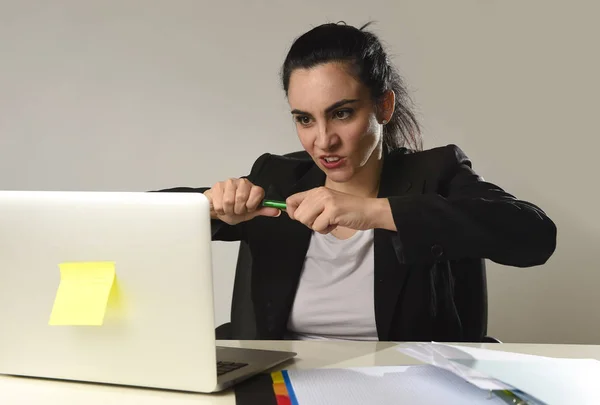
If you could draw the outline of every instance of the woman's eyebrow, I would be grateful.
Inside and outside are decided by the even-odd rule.
[[[342,106],[360,101],[357,99],[343,99],[341,100],[336,102],[330,106],[325,109],[326,113],[328,113]],[[295,109],[291,111],[291,114],[298,115],[310,115],[312,114],[296,109]]]

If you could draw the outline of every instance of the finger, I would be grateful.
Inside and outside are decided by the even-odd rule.
[[[213,217],[217,214],[216,213],[214,210],[214,208],[212,200],[212,191],[211,189],[207,189],[203,194],[207,199],[209,203],[209,208],[211,217]]]
[[[254,185],[251,188],[248,199],[247,198],[246,206],[249,213],[255,211],[263,199],[265,194],[264,189],[261,187]]]
[[[312,229],[315,221],[323,211],[321,207],[310,204],[310,201],[306,200],[295,210],[294,215],[294,219],[302,223],[308,227]]]
[[[289,218],[295,220],[295,215],[296,207],[292,205],[291,205],[286,202],[286,208],[285,210]]]
[[[300,192],[292,195],[287,198],[286,200],[286,204],[298,206],[307,196],[309,192],[310,191],[303,191],[305,192]]]
[[[295,212],[297,207],[291,204],[286,201],[286,208],[285,210],[287,214],[289,217],[290,218],[294,220],[295,218]]]
[[[237,186],[236,182],[232,179],[227,179],[229,180],[225,181],[223,194],[222,199],[223,210],[225,215],[234,215],[235,197],[236,190]]]
[[[311,228],[316,232],[323,234],[329,233],[332,229],[336,227],[332,222],[330,217],[325,210],[324,212],[315,219],[313,223]]]
[[[212,194],[212,189],[207,189],[203,194],[207,199],[209,203],[211,210],[213,209]]]
[[[246,206],[252,185],[249,181],[245,180],[241,180],[237,183],[237,187],[235,193],[234,213],[237,215],[242,215],[247,213],[247,206]]]
[[[281,210],[271,207],[263,207],[249,214],[252,218],[259,216],[277,217],[281,215]]]
[[[288,215],[291,219],[296,219],[296,211],[301,204],[305,199],[309,192],[301,192],[290,196],[286,200],[286,211]]]
[[[223,196],[223,185],[219,182],[214,185],[211,189],[210,196],[212,200],[212,208],[217,215],[224,215],[222,198]]]

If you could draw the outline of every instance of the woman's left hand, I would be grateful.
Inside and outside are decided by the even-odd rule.
[[[300,222],[316,232],[326,234],[339,226],[357,230],[366,230],[378,227],[381,214],[385,215],[386,206],[391,217],[391,213],[387,199],[369,198],[355,196],[337,191],[324,187],[319,187],[311,190],[295,194],[287,198],[286,202],[287,206],[286,211],[290,218]]]

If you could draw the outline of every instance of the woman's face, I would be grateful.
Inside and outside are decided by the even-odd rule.
[[[299,138],[304,148],[308,152],[319,167],[325,172],[329,179],[335,182],[346,182],[353,178],[365,165],[381,151],[382,127],[378,121],[375,106],[371,99],[369,90],[345,69],[347,68],[341,63],[328,63],[308,69],[297,69],[291,73],[288,91],[288,99],[295,121]]]

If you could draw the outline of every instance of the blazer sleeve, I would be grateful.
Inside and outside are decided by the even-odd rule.
[[[557,230],[552,220],[538,207],[528,202],[519,200],[496,185],[485,181],[475,173],[469,160],[456,145],[445,148],[444,175],[439,193],[393,197],[389,199],[399,241],[396,245],[397,253],[406,263],[415,263],[472,258],[485,258],[500,264],[518,267],[529,267],[545,263],[555,251]]]
[[[234,241],[245,240],[245,222],[240,223],[232,226],[218,219],[211,219],[211,223],[212,241]],[[252,183],[257,184],[258,179],[266,164],[270,156],[269,152],[262,155],[255,161],[249,174],[241,177],[242,178],[246,178]],[[211,188],[209,187],[199,187],[195,188],[191,187],[176,187],[172,188],[157,190],[157,192],[192,192],[203,193]]]

